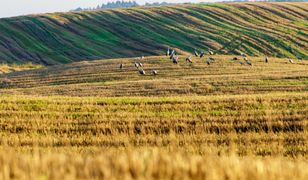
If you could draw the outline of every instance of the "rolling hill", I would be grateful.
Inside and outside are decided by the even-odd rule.
[[[9,63],[24,62],[32,62],[47,65],[67,63],[84,60],[91,60],[104,58],[135,57],[143,55],[162,55],[167,47],[177,48],[179,53],[191,52],[195,48],[202,50],[212,49],[219,54],[237,54],[242,52],[255,56],[266,55],[280,57],[293,57],[297,55],[307,59],[308,36],[307,25],[308,3],[228,3],[226,4],[191,5],[184,5],[160,7],[143,7],[123,9],[63,13],[43,14],[0,19],[0,61]]]
[[[308,77],[306,61],[301,61],[297,60],[294,64],[289,63],[287,59],[271,58],[269,63],[264,63],[264,58],[260,57],[249,57],[252,66],[246,65],[242,65],[237,61],[232,61],[233,56],[219,55],[214,55],[216,61],[208,66],[204,62],[207,56],[202,59],[193,57],[193,64],[185,62],[185,56],[180,57],[179,64],[175,65],[165,56],[159,56],[147,57],[142,60],[138,58],[111,59],[107,60],[86,61],[73,63],[65,65],[57,65],[42,69],[16,72],[0,75],[0,93],[32,95],[56,95],[79,96],[169,96],[205,95],[248,94],[279,92],[306,92]],[[136,61],[142,62],[146,73],[146,76],[140,76],[134,65]],[[150,73],[154,69],[158,71],[158,75],[154,76]],[[123,65],[123,69],[118,69],[121,62]]]

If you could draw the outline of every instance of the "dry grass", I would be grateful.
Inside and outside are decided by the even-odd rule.
[[[308,161],[290,160],[283,158],[275,158],[239,157],[233,155],[220,157],[216,156],[206,156],[194,155],[176,152],[174,153],[163,152],[158,150],[144,151],[139,152],[135,150],[117,153],[115,152],[102,153],[94,155],[67,154],[39,153],[35,153],[32,155],[22,155],[6,151],[0,151],[0,177],[3,179],[209,179],[213,180],[226,179],[253,179],[266,179],[270,180],[283,179],[287,180],[291,179],[304,180],[308,178]]]
[[[118,179],[239,179],[307,179],[308,135],[308,118],[307,63],[299,60],[294,64],[289,64],[286,59],[270,59],[270,64],[265,64],[262,58],[250,58],[254,66],[243,66],[236,62],[230,61],[231,56],[216,56],[216,62],[207,67],[199,58],[191,65],[181,61],[179,65],[174,65],[164,57],[149,57],[142,61],[147,72],[158,68],[159,76],[140,76],[133,65],[134,59],[120,59],[104,61],[83,62],[37,70],[10,73],[0,77],[9,79],[10,83],[2,84],[0,100],[0,174],[3,179]],[[118,68],[120,63],[124,64],[123,71]]]
[[[153,147],[164,149],[175,149],[198,154],[204,154],[210,151],[217,154],[234,151],[239,155],[245,155],[307,157],[308,153],[307,140],[307,105],[308,93],[285,93],[283,94],[255,95],[236,95],[201,97],[174,97],[170,98],[164,97],[151,98],[141,97],[100,98],[44,97],[18,96],[1,96],[0,114],[1,144],[12,147],[21,151],[37,148],[44,150],[50,149],[60,151],[65,151],[71,147],[75,148],[79,151],[87,151],[98,152],[104,149],[148,148]]]
[[[0,74],[3,74],[12,72],[28,70],[34,69],[38,69],[44,67],[41,65],[33,64],[30,62],[23,64],[0,64]]]

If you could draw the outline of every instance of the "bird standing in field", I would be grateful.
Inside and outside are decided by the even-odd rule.
[[[247,57],[244,57],[244,60],[246,64],[252,66],[252,62],[249,61]]]
[[[192,63],[192,58],[191,60],[192,56],[191,55],[186,58],[186,62],[188,62]]]
[[[243,57],[247,57],[247,55],[243,53],[241,53],[242,58]]]
[[[194,54],[197,58],[199,55],[196,49],[194,50]]]
[[[175,55],[175,50],[172,50],[169,57],[170,59],[174,59],[173,58]]]
[[[247,60],[246,63],[248,65],[252,66],[252,63],[251,62]]]
[[[202,58],[204,56],[204,52],[201,52],[200,54],[200,58]]]
[[[120,64],[119,68],[122,69],[123,69],[123,64]]]
[[[134,64],[136,68],[139,68],[139,65],[136,61]]]
[[[210,50],[208,51],[210,55],[214,55],[214,52]]]
[[[288,61],[293,64],[295,62],[290,58],[289,57]]]
[[[145,71],[141,68],[138,70],[141,75],[145,75]]]
[[[207,60],[204,62],[208,65],[210,65],[210,61],[208,60]]]
[[[152,74],[155,76],[158,74],[156,70],[152,70]]]
[[[302,60],[303,58],[297,55],[296,54],[296,58],[299,60]]]
[[[240,61],[240,63],[239,61],[240,65],[244,65],[244,63]]]
[[[170,56],[170,49],[168,47],[167,52],[167,56]]]
[[[235,57],[231,60],[240,60],[236,57]]]
[[[268,63],[268,57],[265,58],[265,63]]]
[[[210,61],[214,61],[216,60],[212,57],[209,57],[208,60]]]
[[[178,64],[178,57],[173,56],[172,60],[173,62],[173,64]]]
[[[143,64],[140,62],[138,63],[139,67],[143,67]]]

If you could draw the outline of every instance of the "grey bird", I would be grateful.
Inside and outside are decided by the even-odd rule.
[[[175,57],[172,58],[173,64],[178,64],[178,57],[173,56]]]
[[[207,60],[205,63],[208,65],[210,65],[210,62]]]
[[[265,63],[268,63],[268,57],[265,58]]]
[[[145,72],[142,68],[138,70],[141,75],[145,75]]]
[[[200,58],[202,58],[204,56],[204,52],[201,52],[200,54]]]
[[[173,51],[170,53],[170,59],[174,59],[173,58],[175,55],[175,50],[171,50]]]
[[[208,60],[213,61],[215,61],[215,59],[211,57],[209,57]]]
[[[140,62],[138,63],[139,67],[143,67],[143,64]]]
[[[152,74],[155,76],[158,74],[156,70],[152,70]]]
[[[299,60],[303,60],[303,58],[297,55],[296,58]]]
[[[240,60],[236,57],[235,57],[231,60]]]
[[[134,64],[137,69],[139,66],[139,65],[136,61]]]
[[[194,54],[197,58],[199,55],[196,49],[194,50]]]
[[[247,57],[242,58],[245,59],[243,60],[247,62],[248,60],[248,58]]]
[[[247,64],[251,66],[252,66],[252,63],[251,62],[247,60],[246,63]]]
[[[193,57],[191,55],[186,58],[186,62],[188,62],[192,63],[191,57]]]
[[[170,56],[170,49],[168,47],[167,52],[167,56]]]
[[[119,68],[122,69],[123,68],[123,64],[120,64]]]
[[[288,61],[293,64],[295,62],[293,60],[289,58]]]
[[[210,55],[214,55],[214,52],[210,50],[208,51]]]
[[[169,59],[173,59],[174,55],[172,53],[169,57]]]
[[[240,61],[240,63],[239,61],[240,65],[244,65],[244,63]]]
[[[241,53],[242,58],[243,57],[247,57],[247,55],[243,53]]]

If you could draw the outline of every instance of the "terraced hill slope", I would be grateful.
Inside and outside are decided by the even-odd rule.
[[[21,62],[30,61],[42,64],[50,64],[67,63],[75,61],[105,58],[134,57],[145,55],[156,55],[164,53],[168,46],[180,49],[184,52],[190,52],[195,48],[202,50],[212,49],[221,54],[235,54],[242,52],[252,55],[291,56],[298,55],[307,59],[308,35],[307,25],[308,3],[234,3],[230,4],[188,5],[165,7],[146,7],[73,13],[61,13],[37,15],[0,19],[0,61],[13,62]]]
[[[217,55],[213,56],[216,60],[208,66],[204,63],[207,58],[207,56],[202,59],[193,57],[193,64],[185,62],[185,56],[180,57],[179,64],[174,65],[170,59],[165,56],[157,57],[147,57],[141,60],[134,58],[107,60],[87,61],[63,65],[58,65],[43,69],[18,72],[0,75],[0,93],[35,95],[56,95],[79,96],[171,96],[204,95],[239,94],[265,93],[276,92],[307,92],[308,72],[308,65],[306,61],[302,61],[296,60],[294,64],[289,63],[288,59],[270,58],[269,63],[265,63],[263,57],[253,58],[248,58],[252,62],[252,66],[246,65],[242,65],[237,61],[232,61],[233,56]],[[134,64],[135,61],[142,62],[146,73],[146,76],[140,76]],[[154,69],[158,71],[158,75],[154,76],[150,73]],[[123,64],[123,69],[118,68],[121,63]]]

